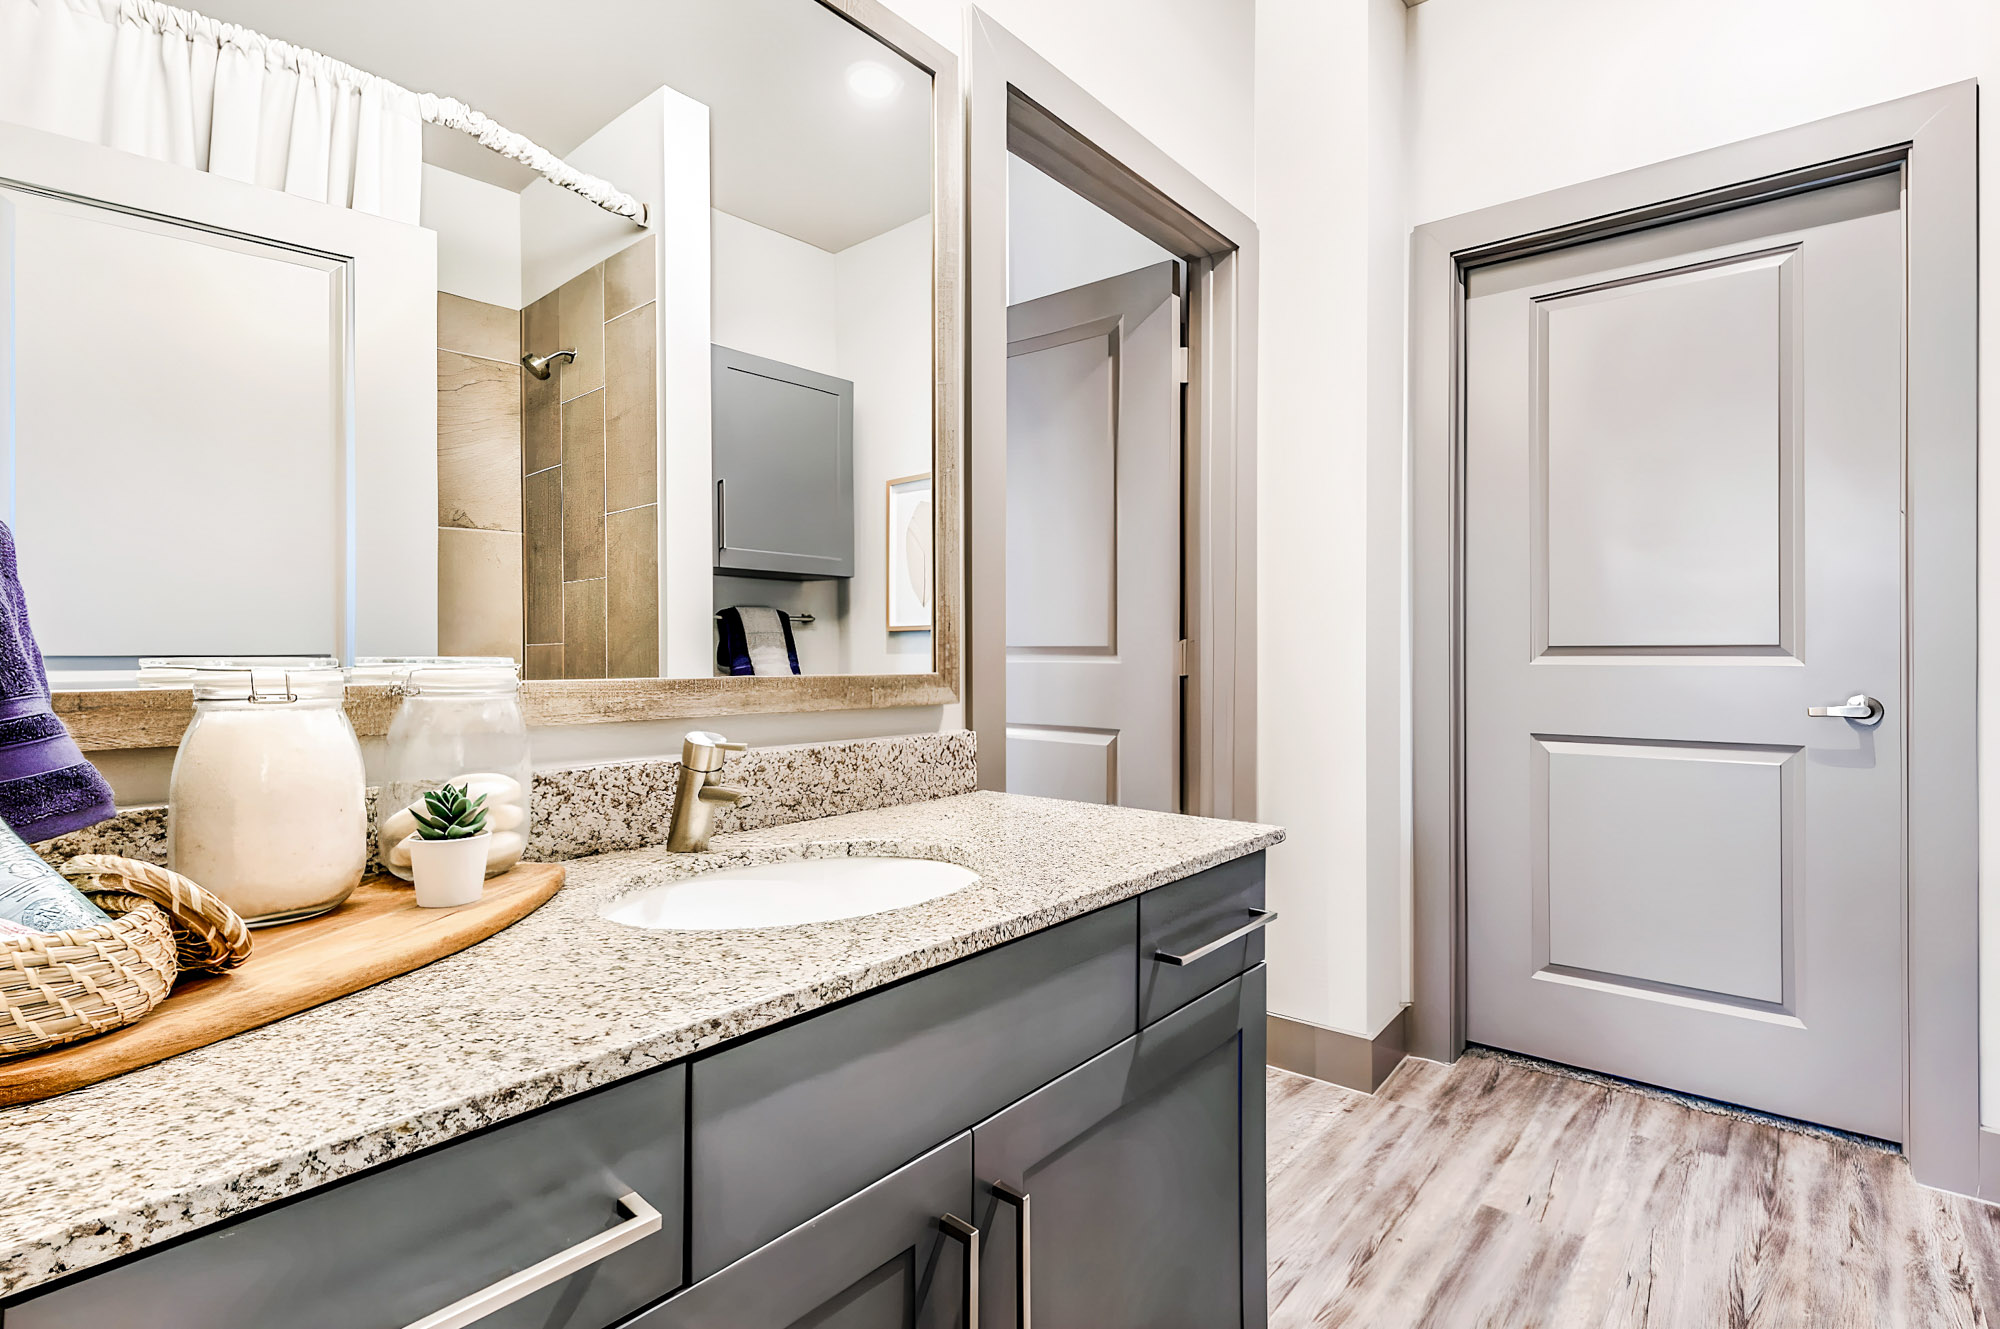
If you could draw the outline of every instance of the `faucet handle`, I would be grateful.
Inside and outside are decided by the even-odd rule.
[[[706,774],[721,771],[729,753],[746,753],[748,744],[728,741],[722,735],[708,731],[693,731],[684,736],[682,764],[685,769]]]

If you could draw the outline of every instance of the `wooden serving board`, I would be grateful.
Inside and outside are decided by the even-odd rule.
[[[341,907],[311,919],[254,930],[251,955],[234,971],[182,979],[161,1004],[139,1021],[97,1037],[0,1064],[0,1107],[33,1102],[83,1087],[278,1020],[410,971],[490,937],[533,911],[557,892],[566,877],[561,865],[524,863],[486,882],[480,902],[451,909],[419,909],[411,886],[387,875],[368,878]]]

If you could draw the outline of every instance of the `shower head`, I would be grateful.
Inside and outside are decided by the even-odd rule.
[[[522,364],[530,374],[539,380],[545,380],[550,377],[552,365],[559,361],[573,362],[576,356],[575,349],[563,349],[544,355],[525,354],[521,359]]]

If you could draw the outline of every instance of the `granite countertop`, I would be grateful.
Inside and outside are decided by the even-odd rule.
[[[569,861],[567,887],[530,917],[469,950],[313,1010],[83,1090],[0,1112],[0,1295],[12,1294],[757,1030],[815,1008],[990,947],[1281,841],[1279,828],[993,793],[977,793],[715,837],[714,853],[700,859],[648,848]],[[708,868],[798,857],[880,853],[950,859],[980,872],[979,883],[933,902],[874,916],[794,927],[699,933],[648,932],[601,921],[598,908],[636,887]]]

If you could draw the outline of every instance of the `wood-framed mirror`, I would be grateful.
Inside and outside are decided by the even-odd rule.
[[[58,711],[87,750],[173,746],[191,714],[187,691],[138,687],[140,661],[161,655],[510,656],[520,664],[531,725],[949,704],[961,695],[961,105],[956,57],[875,0],[631,0],[562,9],[510,0],[466,11],[381,0],[302,8],[282,0],[207,0],[162,40],[262,53],[264,100],[330,91],[334,122],[368,101],[422,110],[403,142],[406,185],[376,183],[364,206],[367,142],[301,187],[297,139],[232,172],[223,161],[223,95],[194,145],[105,137],[28,98],[0,99],[0,244],[9,250],[6,469],[0,515],[10,520]],[[362,734],[383,732],[396,703],[392,688],[355,685],[347,706]],[[489,150],[510,133],[549,152],[540,164]],[[454,103],[492,117],[477,138],[453,124]]]

